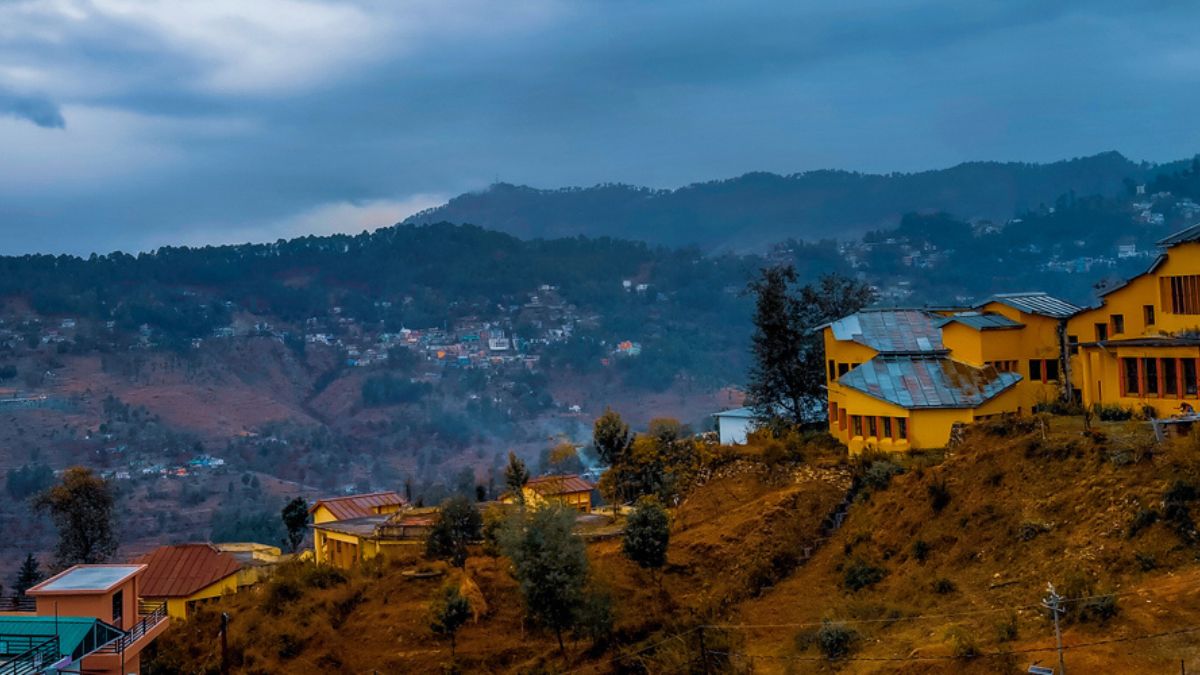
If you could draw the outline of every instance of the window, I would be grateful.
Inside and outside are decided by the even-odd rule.
[[[1142,358],[1143,367],[1144,389],[1143,394],[1149,396],[1157,396],[1159,393],[1159,384],[1157,364],[1157,359],[1151,358]]]
[[[898,438],[903,439],[908,439],[908,429],[907,418],[897,418],[896,421]]]
[[[1174,314],[1188,314],[1193,315],[1200,314],[1200,274],[1162,277],[1163,302],[1164,310]]]
[[[1094,325],[1095,331],[1096,341],[1104,341],[1108,339],[1108,324],[1104,323],[1097,323]]]
[[[830,402],[829,407],[829,419],[831,423],[836,423],[838,416],[838,404],[835,402]]]
[[[863,434],[862,417],[859,415],[853,415],[851,418],[852,422],[853,434],[855,436],[861,437]]]
[[[1140,394],[1138,360],[1134,358],[1127,357],[1122,359],[1123,365],[1123,389],[1124,395],[1133,395],[1135,396]]]
[[[1181,359],[1182,387],[1185,396],[1192,397],[1197,396],[1197,368],[1196,359],[1192,358]]]
[[[882,423],[883,437],[888,438],[894,438],[893,433],[893,429],[892,418],[888,417],[882,418]]]
[[[1077,335],[1068,335],[1067,340],[1069,353],[1072,355],[1078,354],[1079,348],[1079,339]]]
[[[123,596],[123,590],[117,590],[112,597],[112,624],[119,628],[124,628],[123,621],[123,611],[124,607]]]
[[[1144,321],[1146,326],[1151,326],[1155,324],[1155,309],[1154,305],[1144,305],[1143,307]]]
[[[1164,396],[1179,397],[1177,362],[1176,358],[1164,358],[1160,360],[1163,376],[1163,392]]]
[[[838,376],[839,378],[847,373],[850,369],[850,365],[846,363],[839,363],[838,366]]]
[[[1123,314],[1112,314],[1110,318],[1112,329],[1112,334],[1121,334],[1125,332],[1125,327]]]
[[[1036,359],[1029,360],[1029,378],[1033,381],[1043,381],[1042,366],[1042,360]]]
[[[1057,382],[1059,379],[1059,362],[1055,359],[1049,359],[1045,361],[1044,366],[1045,382]]]
[[[867,418],[868,424],[868,437],[878,437],[878,421],[875,416],[871,416]]]
[[[828,360],[828,375],[829,381],[836,381],[836,366],[834,360]]]
[[[839,425],[841,430],[843,431],[847,429],[847,414],[844,408],[840,411],[839,420]]]

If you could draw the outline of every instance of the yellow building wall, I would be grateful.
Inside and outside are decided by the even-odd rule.
[[[371,537],[363,537],[337,532],[315,529],[314,534],[314,544],[315,562],[349,570],[362,562],[381,556],[390,559],[418,558],[423,553],[425,543],[423,539],[378,539]],[[339,541],[342,545],[340,554],[336,547]],[[328,547],[324,546],[328,541]]]
[[[221,597],[226,594],[234,594],[238,591],[237,576],[236,572],[186,597],[147,597],[143,599],[154,602],[165,602],[169,618],[180,620],[186,620],[189,612],[189,603]]]
[[[838,404],[839,414],[837,420],[830,418],[829,432],[847,446],[851,453],[857,454],[865,450],[900,452],[912,449],[930,449],[946,447],[955,423],[970,423],[981,417],[1005,413],[1016,413],[1020,395],[1014,386],[975,409],[907,409],[873,397],[859,391],[834,385],[830,390],[830,400]],[[877,436],[869,436],[869,424],[864,420],[861,435],[855,435],[852,419],[855,415],[865,417],[891,417],[907,419],[908,439],[879,438],[883,431],[877,422]],[[841,427],[841,411],[846,413],[846,427]]]
[[[319,524],[336,521],[337,519],[329,509],[322,505],[316,508],[313,513],[313,524]]]
[[[984,304],[979,310],[999,314],[1024,325],[1021,329],[984,331],[985,343],[982,356],[982,362],[993,362],[1009,360],[1017,361],[1017,372],[1023,380],[1016,385],[1021,413],[1029,413],[1035,406],[1058,400],[1063,394],[1063,388],[1068,364],[1062,363],[1061,346],[1059,336],[1059,319],[1024,312],[995,301]],[[1040,382],[1031,377],[1030,360],[1059,361],[1057,381]]]
[[[828,384],[836,380],[837,364],[845,364],[848,370],[852,365],[864,363],[877,355],[877,351],[853,341],[844,341],[838,340],[833,337],[832,329],[827,327],[823,331],[825,355],[825,375]],[[831,378],[828,366],[828,361],[833,361],[835,365],[835,377]]]

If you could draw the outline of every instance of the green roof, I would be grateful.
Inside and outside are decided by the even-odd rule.
[[[60,656],[69,656],[76,661],[121,636],[122,631],[96,618],[86,617],[14,616],[0,616],[0,646],[4,643],[4,636],[42,636],[51,637],[58,633]],[[6,648],[0,648],[0,664],[3,658],[17,655],[6,653]]]

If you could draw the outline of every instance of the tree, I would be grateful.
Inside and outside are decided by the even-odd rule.
[[[23,562],[13,582],[13,589],[17,596],[24,596],[26,591],[41,581],[44,576],[40,568],[38,560],[34,557],[32,553],[29,553]]]
[[[665,564],[669,540],[669,517],[666,511],[656,500],[649,498],[642,498],[628,519],[623,537],[622,548],[624,555],[643,569],[648,569],[658,583],[657,571]]]
[[[296,552],[306,533],[309,517],[309,509],[307,501],[302,497],[298,496],[285,505],[281,513],[283,523],[287,531],[287,539],[291,552]]]
[[[755,295],[754,332],[752,340],[753,365],[750,372],[747,390],[757,417],[764,421],[798,425],[811,420],[824,409],[822,402],[825,379],[823,336],[815,329],[820,325],[858,311],[874,300],[874,292],[865,284],[837,275],[824,275],[818,283],[793,290],[798,276],[791,265],[764,268],[757,279],[749,283],[749,290]]]
[[[455,495],[442,503],[438,519],[431,529],[426,541],[426,555],[433,558],[448,559],[453,566],[464,567],[467,556],[467,545],[481,539],[482,518],[477,508],[467,496]]]
[[[530,477],[528,470],[524,462],[510,450],[508,457],[508,464],[505,470],[505,480],[508,491],[512,494],[519,505],[524,506],[525,501],[524,488]]]
[[[430,628],[435,634],[448,636],[451,643],[451,658],[454,659],[456,647],[456,635],[460,627],[466,622],[470,615],[470,604],[468,599],[461,594],[457,585],[446,584],[432,602],[430,608]]]
[[[564,630],[575,626],[585,598],[584,590],[587,578],[588,562],[582,540],[573,533],[576,512],[558,504],[551,504],[509,524],[502,534],[502,547],[512,562],[514,573],[524,599],[527,615],[536,622],[554,631],[562,654],[566,656],[562,635]]]
[[[66,470],[59,485],[50,488],[35,499],[35,508],[48,511],[58,531],[59,539],[56,548],[56,563],[60,568],[81,563],[91,564],[104,562],[112,557],[118,546],[113,523],[114,498],[109,484],[86,468],[77,466]]]
[[[619,414],[606,406],[604,413],[595,420],[593,428],[593,445],[598,456],[603,463],[611,467],[619,463],[624,454],[628,450],[631,440],[629,426],[624,422]]]

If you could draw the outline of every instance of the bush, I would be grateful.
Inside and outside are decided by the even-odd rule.
[[[1017,536],[1022,541],[1030,541],[1043,533],[1049,532],[1051,528],[1048,524],[1037,522],[1028,521],[1021,523],[1018,527]]]
[[[882,580],[886,575],[886,570],[869,564],[861,560],[856,560],[845,568],[843,582],[845,587],[852,591],[857,591],[875,584]]]
[[[929,484],[927,489],[931,502],[931,507],[935,514],[940,512],[949,504],[951,497],[944,480]]]
[[[1136,513],[1127,528],[1127,538],[1133,538],[1141,531],[1153,525],[1159,519],[1159,512],[1153,509],[1141,508]]]
[[[996,640],[1001,643],[1014,641],[1018,636],[1018,615],[1014,612],[1010,612],[1005,618],[997,622],[995,628]]]
[[[922,563],[926,561],[931,548],[929,544],[923,540],[917,538],[912,545],[912,554],[913,558]]]
[[[974,659],[980,655],[980,650],[971,632],[961,627],[954,627],[949,633],[949,637],[952,644],[952,653],[955,658],[965,660]]]
[[[1085,622],[1093,621],[1103,624],[1116,615],[1118,611],[1117,596],[1113,594],[1106,594],[1089,598],[1081,602],[1078,611],[1078,621]]]
[[[268,614],[277,615],[282,614],[288,605],[301,597],[303,593],[302,586],[293,579],[285,576],[274,579],[267,585],[263,605],[264,609]]]
[[[328,589],[345,583],[347,578],[344,572],[330,565],[306,565],[303,570],[301,580],[304,585],[310,588]]]
[[[933,592],[944,595],[952,593],[957,590],[956,585],[950,580],[946,578],[938,578],[932,585]]]
[[[862,482],[865,489],[872,491],[881,491],[888,488],[893,477],[904,472],[903,468],[887,460],[876,460],[869,463],[862,476]]]
[[[817,633],[817,642],[821,651],[827,659],[833,660],[847,656],[851,653],[854,644],[857,640],[857,633],[841,624],[825,619]]]
[[[1130,420],[1133,416],[1133,411],[1115,404],[1093,404],[1093,413],[1102,421],[1125,421]]]
[[[1139,552],[1135,554],[1135,559],[1138,563],[1141,570],[1144,571],[1151,571],[1157,568],[1157,560],[1155,555],[1150,553],[1143,553]]]

